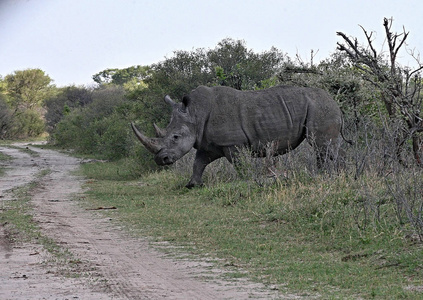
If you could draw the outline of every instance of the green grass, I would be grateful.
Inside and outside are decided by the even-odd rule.
[[[182,247],[184,252],[223,259],[222,267],[227,268],[236,276],[246,273],[255,280],[277,286],[283,292],[327,298],[423,299],[421,292],[423,284],[423,264],[422,245],[411,238],[412,228],[406,224],[399,224],[393,199],[385,193],[383,179],[369,176],[360,180],[354,180],[344,175],[328,178],[323,175],[312,177],[303,174],[265,187],[244,181],[223,182],[200,188],[189,190],[183,187],[188,179],[169,170],[150,174],[139,180],[122,180],[122,167],[117,163],[84,164],[83,171],[90,179],[87,183],[88,190],[84,205],[88,207],[115,206],[116,210],[104,211],[108,216],[117,221],[135,234],[151,237],[158,241],[167,241]]]
[[[10,156],[6,155],[1,152],[0,153],[0,161],[5,161],[11,159]]]
[[[0,153],[0,177],[3,176],[4,176],[5,172],[5,168],[1,166],[1,162],[3,161],[3,162],[11,159],[11,157],[2,153],[1,151]]]

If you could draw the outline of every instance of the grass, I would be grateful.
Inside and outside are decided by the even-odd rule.
[[[189,178],[169,170],[150,174],[139,180],[134,180],[128,175],[122,181],[123,169],[119,163],[95,163],[83,165],[83,171],[90,179],[87,183],[88,190],[84,205],[88,207],[113,206],[118,209],[103,212],[135,234],[152,237],[157,241],[166,241],[178,246],[183,246],[183,251],[202,256],[219,258],[223,268],[229,269],[235,277],[245,274],[258,281],[277,286],[282,293],[294,293],[308,297],[317,296],[338,299],[374,298],[379,299],[422,299],[423,277],[422,273],[423,265],[422,244],[417,241],[409,224],[399,222],[394,200],[386,191],[384,179],[370,173],[356,181],[345,174],[328,178],[325,174],[312,176],[299,172],[288,178],[264,185],[238,180],[214,183],[206,187],[189,190],[183,187]]]
[[[12,159],[9,157],[11,156],[6,155],[1,152],[0,153],[0,177],[3,176],[4,176],[6,170],[5,169],[2,165],[1,167],[1,162],[4,161]]]
[[[5,161],[10,159],[10,156],[6,155],[1,152],[0,153],[0,161]]]

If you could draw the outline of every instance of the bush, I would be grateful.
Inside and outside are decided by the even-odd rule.
[[[44,122],[38,113],[34,111],[30,110],[25,110],[15,115],[14,126],[12,130],[12,137],[22,138],[33,137],[37,137],[41,135],[45,130],[45,126]]]
[[[12,139],[21,138],[36,137],[40,135],[44,132],[45,127],[44,122],[39,113],[36,111],[28,109],[13,112],[7,103],[4,95],[0,94],[0,139]]]
[[[12,112],[8,106],[2,94],[0,94],[0,139],[6,139],[10,133],[11,128],[12,130],[13,124],[13,116]]]
[[[47,111],[45,115],[46,123],[46,128],[49,133],[53,133],[56,126],[64,116],[69,114],[73,109],[83,107],[88,104],[92,102],[92,97],[93,91],[82,87],[69,86],[61,89],[59,93],[53,96],[46,100],[45,105]]]
[[[130,123],[134,117],[132,117],[137,108],[136,102],[126,100],[124,96],[124,91],[121,87],[111,86],[106,87],[92,92],[92,102],[81,107],[72,109],[68,114],[64,116],[56,126],[52,134],[52,142],[61,147],[74,149],[77,153],[94,155],[103,159],[114,160],[118,160],[129,157],[135,161],[134,165],[138,166],[138,162],[148,165],[152,167],[151,155],[136,141],[130,127]]]

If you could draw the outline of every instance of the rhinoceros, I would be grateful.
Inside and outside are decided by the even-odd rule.
[[[336,102],[324,90],[315,88],[288,86],[279,86],[257,91],[240,91],[229,87],[217,86],[212,87],[200,86],[184,96],[181,103],[175,103],[168,95],[164,97],[165,102],[171,106],[173,110],[170,122],[166,129],[161,129],[154,125],[156,132],[156,138],[149,138],[137,129],[135,125],[131,123],[132,128],[136,136],[146,148],[155,155],[154,160],[159,165],[170,165],[190,151],[193,147],[197,149],[194,162],[192,176],[186,187],[190,188],[202,184],[202,175],[207,165],[219,158],[224,157],[231,163],[236,162],[236,155],[240,148],[245,146],[258,156],[266,155],[264,148],[271,142],[275,147],[273,154],[278,155],[296,148],[306,138],[316,149],[318,167],[322,163],[329,145],[339,139],[342,134],[343,119],[341,111]]]

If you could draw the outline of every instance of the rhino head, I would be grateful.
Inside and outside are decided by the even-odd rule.
[[[162,129],[154,124],[154,126],[156,133],[156,138],[149,138],[137,129],[133,123],[131,123],[132,128],[136,136],[145,147],[148,150],[155,155],[154,160],[159,165],[168,165],[172,164],[190,151],[190,150],[194,145],[196,139],[194,121],[193,117],[190,115],[188,105],[189,99],[185,97],[182,103],[176,103],[167,95],[164,99],[167,104],[171,105],[172,109],[172,115],[171,120],[166,129]]]

